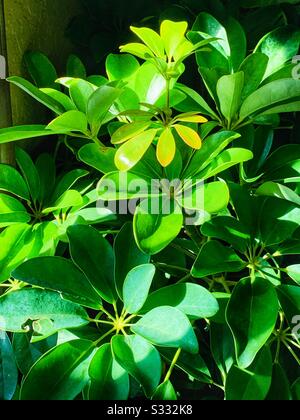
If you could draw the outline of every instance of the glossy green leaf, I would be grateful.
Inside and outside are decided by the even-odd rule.
[[[118,293],[122,299],[123,288],[123,284],[125,279],[127,275],[134,267],[146,265],[150,262],[150,256],[147,255],[141,252],[137,246],[134,239],[132,223],[126,223],[122,228],[119,233],[116,237],[114,244],[115,262],[115,282]]]
[[[230,330],[226,323],[218,323],[212,322],[210,328],[210,346],[214,360],[216,363],[223,377],[226,378],[227,375],[234,363],[236,363],[234,344],[234,341]]]
[[[187,22],[174,22],[166,20],[161,23],[160,33],[167,55],[170,59],[175,56],[176,51],[185,38],[185,34],[187,30],[188,26]]]
[[[26,182],[28,189],[33,200],[35,201],[38,199],[40,192],[40,182],[39,175],[35,166],[32,160],[28,154],[21,148],[17,147],[15,150],[17,163]]]
[[[133,314],[137,313],[143,306],[148,296],[150,288],[152,284],[153,278],[155,274],[155,266],[152,264],[144,264],[146,265],[141,265],[134,268],[128,273],[124,282],[123,289],[123,295],[124,307],[128,313]]]
[[[158,253],[171,243],[177,236],[179,234],[183,224],[183,216],[181,210],[177,204],[171,204],[169,214],[150,214],[148,210],[148,201],[144,200],[137,208],[134,218],[134,232],[135,238],[140,249],[147,254],[153,255]]]
[[[79,111],[68,111],[55,119],[46,128],[55,131],[59,131],[68,133],[73,131],[76,132],[86,133],[88,128],[87,123],[88,125],[86,115]]]
[[[232,217],[226,216],[219,216],[207,222],[202,226],[201,231],[205,236],[214,238],[225,241],[231,245],[236,249],[242,252],[246,251],[249,244],[250,239],[250,235],[240,221]]]
[[[131,139],[143,133],[150,126],[150,122],[134,122],[132,123],[123,125],[114,132],[111,139],[112,144],[119,144]]]
[[[240,368],[248,368],[254,360],[258,352],[264,345],[273,332],[277,320],[279,307],[276,293],[273,286],[266,280],[257,276],[253,282],[250,278],[246,278],[240,281],[235,288],[227,308],[226,318],[234,337],[237,361]]]
[[[55,68],[47,56],[37,51],[27,51],[24,55],[24,60],[31,77],[35,83],[37,87],[42,88],[55,86],[54,83],[57,78],[57,73]]]
[[[51,98],[44,93],[35,86],[28,81],[21,77],[17,76],[12,76],[7,79],[10,83],[11,83],[15,85],[20,88],[39,102],[44,105],[58,115],[62,114],[64,112],[64,108],[62,107],[60,103]]]
[[[67,72],[67,76],[72,77],[78,78],[85,79],[87,75],[85,67],[83,63],[79,57],[73,54],[70,54],[67,61],[67,66],[66,70]]]
[[[262,38],[254,51],[263,53],[269,57],[269,61],[268,66],[266,70],[265,78],[279,69],[287,62],[297,55],[299,49],[300,41],[300,31],[296,28],[291,25],[289,25],[276,29]]]
[[[293,399],[295,400],[299,400],[300,398],[300,378],[293,384],[292,389]]]
[[[44,204],[47,203],[52,194],[55,185],[56,177],[56,167],[55,162],[53,158],[50,154],[46,153],[41,153],[43,154],[39,155],[35,163],[39,175],[40,183],[40,188],[39,201]]]
[[[65,112],[73,110],[76,110],[76,106],[70,98],[70,97],[63,93],[58,90],[50,88],[40,88],[41,93],[42,92],[57,102],[63,107]]]
[[[244,72],[244,87],[242,93],[242,98],[245,99],[257,89],[260,85],[263,79],[269,62],[268,58],[264,53],[257,52],[248,56],[243,62],[240,67],[240,71]]]
[[[277,183],[271,182],[267,182],[263,184],[256,190],[256,195],[262,195],[266,196],[277,197],[291,202],[296,204],[296,205],[300,206],[300,198],[298,194],[291,189],[283,185]]]
[[[244,102],[240,111],[240,119],[243,120],[248,117],[258,115],[268,111],[269,113],[292,112],[292,109],[286,108],[286,104],[293,102],[298,101],[300,97],[300,81],[291,79],[283,79],[271,82],[252,93]],[[293,106],[294,111],[298,111],[298,105]],[[280,109],[278,107],[282,105]]]
[[[91,379],[88,392],[89,400],[127,400],[129,395],[129,378],[128,374],[118,363],[113,357],[110,345],[108,344],[103,344],[98,350],[91,362],[89,369],[89,375]]]
[[[220,182],[218,181],[205,184],[201,182],[197,187],[197,184],[190,189],[188,187],[188,182],[184,192],[183,197],[178,197],[178,202],[186,209],[193,210],[204,211],[211,214],[219,212],[227,207],[230,199],[228,185],[224,182]],[[218,197],[218,200],[215,198]]]
[[[16,389],[18,381],[18,372],[17,368],[14,354],[12,346],[8,336],[4,331],[0,331],[0,400],[10,400],[12,399]]]
[[[88,144],[84,146],[79,150],[78,155],[79,159],[86,164],[92,167],[105,174],[116,171],[116,167],[114,162],[116,150],[115,149],[106,147],[99,146],[93,143],[94,144]]]
[[[0,190],[5,191],[17,196],[26,200],[30,200],[30,196],[27,185],[22,177],[16,169],[11,166],[2,164],[0,166]]]
[[[300,285],[300,264],[294,264],[296,265],[292,265],[286,268],[287,272],[287,273],[294,281]]]
[[[0,328],[12,332],[26,333],[32,327],[34,331],[42,335],[50,335],[62,329],[78,327],[87,324],[88,316],[84,309],[74,303],[63,300],[59,294],[51,291],[47,291],[39,289],[27,289],[8,294],[0,298]]]
[[[18,223],[25,223],[30,222],[31,218],[23,204],[16,199],[6,194],[0,194],[0,227],[3,227]]]
[[[76,79],[71,82],[69,89],[70,95],[70,96],[76,107],[79,111],[85,114],[87,113],[87,108],[88,102],[91,96],[95,91],[97,87],[85,80],[80,79]]]
[[[177,395],[175,390],[171,382],[169,380],[164,382],[156,389],[156,390],[152,397],[152,400],[165,401],[176,401],[177,399]]]
[[[0,129],[0,144],[8,143],[16,141],[34,138],[38,138],[51,135],[56,135],[61,133],[61,131],[57,132],[50,130],[46,130],[46,126],[40,125],[25,125],[21,126],[17,126],[6,128]]]
[[[51,350],[39,359],[29,372],[22,385],[20,400],[73,400],[81,392],[88,382],[88,377],[87,373],[90,355],[94,349],[93,342],[86,340],[75,340],[61,345]]]
[[[146,313],[159,306],[171,306],[177,308],[187,315],[190,319],[210,318],[218,312],[219,308],[217,301],[209,291],[200,285],[189,283],[182,284],[176,284],[162,288],[150,294],[145,304],[142,308],[141,313]]]
[[[63,193],[71,189],[76,183],[78,181],[82,178],[88,175],[88,171],[87,171],[83,169],[75,169],[68,172],[66,173],[62,176],[57,184],[55,189],[53,193],[52,200],[56,200],[63,195]]]
[[[128,54],[109,54],[106,60],[106,70],[110,81],[111,80],[119,80],[126,79],[132,76],[140,67],[139,62],[135,58]]]
[[[241,102],[241,98],[244,85],[244,72],[239,72],[228,76],[224,76],[218,81],[217,88],[217,92],[219,99],[222,113],[225,117],[229,123],[233,120],[237,113],[240,107]]]
[[[272,376],[272,382],[266,400],[271,401],[289,401],[293,399],[291,394],[289,381],[285,371],[280,364],[274,363],[273,367]]]
[[[115,291],[113,270],[114,266],[114,258],[113,251],[109,243],[101,235],[97,230],[91,227],[83,225],[76,225],[68,227],[68,235],[70,243],[70,248],[71,256],[76,265],[83,271],[93,286],[102,297],[105,300],[110,303],[114,302],[116,299],[116,291]]]
[[[186,315],[181,311],[179,309],[168,306],[162,306],[152,310],[145,315],[131,328],[134,333],[140,335],[154,344],[161,347],[180,348],[188,352],[193,354],[197,353],[199,348],[197,339],[193,329]]]
[[[108,86],[101,86],[91,95],[88,101],[87,108],[87,118],[94,131],[96,132],[102,123],[103,120],[109,111],[114,102],[118,98],[121,93],[120,89],[118,89]]]
[[[277,291],[278,297],[282,308],[289,322],[292,323],[295,317],[299,314],[300,306],[300,288],[297,286],[285,285],[281,285],[276,289]]]
[[[225,272],[240,272],[246,267],[247,263],[242,260],[236,253],[233,249],[226,247],[219,242],[213,240],[206,243],[201,249],[196,261],[195,262],[192,269],[192,275],[196,278],[202,278],[208,276]]]
[[[55,202],[52,206],[48,207],[42,211],[44,214],[48,214],[58,210],[62,210],[67,209],[74,206],[80,206],[83,202],[82,196],[81,195],[78,191],[74,190],[69,190],[65,192],[55,201]]]
[[[230,370],[227,377],[225,391],[227,400],[238,400],[242,401],[249,400],[265,400],[271,385],[272,375],[272,355],[268,347],[264,347],[257,355],[254,361],[247,369],[242,369],[237,366],[233,366]]]
[[[79,269],[69,260],[59,257],[38,257],[25,262],[21,265],[13,272],[13,276],[17,279],[29,284],[47,289],[53,290],[63,294],[64,298],[88,307],[95,309],[101,309],[101,299],[89,281]]]
[[[141,384],[147,396],[151,396],[160,382],[162,370],[161,358],[158,352],[148,341],[141,337],[132,335],[125,336],[114,336],[111,343],[113,356],[118,363],[132,376]]]
[[[115,157],[115,164],[120,171],[127,171],[131,169],[140,161],[147,151],[151,145],[156,135],[157,131],[156,129],[151,129],[129,140],[120,147],[117,151]]]

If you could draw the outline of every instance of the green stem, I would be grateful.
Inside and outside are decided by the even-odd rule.
[[[107,337],[115,331],[115,328],[112,328],[111,330],[106,333],[93,343],[96,345],[96,346]]]
[[[102,312],[110,319],[114,322],[115,320],[111,314],[102,307],[100,308],[101,312]]]
[[[192,277],[190,273],[188,273],[188,274],[178,281],[176,284],[180,284],[184,283],[190,279]]]
[[[157,263],[154,265],[158,268],[165,269],[170,269],[180,271],[185,273],[189,273],[190,271],[187,269],[182,267],[176,266],[171,265],[163,263]]]
[[[175,354],[170,366],[170,367],[165,377],[164,382],[165,382],[169,381],[172,374],[174,368],[181,354],[182,350],[180,347]]]
[[[299,358],[294,351],[290,346],[287,341],[283,340],[284,345],[286,346],[288,350],[292,355],[300,367],[300,360]]]
[[[109,321],[98,320],[89,318],[88,320],[93,323],[100,324],[110,325],[114,325],[114,323]]]
[[[190,258],[194,260],[196,260],[197,256],[192,252],[183,248],[179,245],[172,243],[174,244],[171,244],[172,247],[178,251],[184,254]]]

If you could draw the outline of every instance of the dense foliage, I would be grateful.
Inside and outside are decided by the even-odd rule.
[[[297,58],[300,42],[300,31],[292,24],[297,22],[294,3],[269,2],[268,26],[264,24],[259,2],[242,1],[245,8],[251,3],[255,8],[247,11],[247,26],[232,2],[195,2],[186,0],[164,11],[157,32],[142,23],[131,27],[132,34],[120,48],[121,52],[109,54],[105,62],[106,75],[89,75],[81,59],[73,54],[68,60],[66,75],[59,78],[55,66],[40,52],[27,52],[25,59],[32,81],[13,76],[7,79],[49,109],[49,125],[17,126],[0,130],[0,144],[48,136],[55,147],[35,157],[16,146],[16,167],[0,164],[0,399],[43,400],[121,400],[143,398],[158,400],[196,399],[259,400],[298,400],[300,396],[300,187],[300,147],[299,143],[300,77]],[[199,72],[195,81],[195,62]]]

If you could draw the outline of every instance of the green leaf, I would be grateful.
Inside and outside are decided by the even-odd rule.
[[[240,272],[246,267],[247,263],[242,260],[236,253],[233,249],[226,247],[219,242],[212,240],[203,245],[197,258],[193,266],[192,271],[192,275],[196,278],[201,278],[225,272]]]
[[[268,281],[257,276],[253,282],[250,278],[245,278],[238,283],[235,288],[227,308],[226,318],[234,337],[237,361],[240,368],[248,368],[254,360],[258,352],[265,344],[275,328],[279,308],[277,296],[273,285]]]
[[[242,401],[249,400],[265,400],[271,385],[272,375],[272,355],[268,347],[264,347],[257,355],[252,364],[246,369],[242,369],[234,365],[230,370],[227,377],[225,391],[227,400],[238,400]]]
[[[81,161],[90,166],[105,174],[116,171],[116,167],[114,162],[116,151],[115,149],[106,147],[99,146],[95,144],[88,144],[79,149],[78,156]]]
[[[139,62],[135,58],[128,54],[109,54],[106,60],[106,70],[108,77],[110,81],[117,80],[122,80],[127,79],[132,76],[140,68]]]
[[[164,382],[156,389],[156,390],[152,397],[152,400],[165,401],[176,401],[177,399],[177,395],[175,390],[171,382],[169,380]]]
[[[136,56],[142,59],[146,59],[154,55],[152,53],[151,51],[147,46],[140,43],[129,43],[120,47],[120,51],[123,53],[128,53]]]
[[[295,316],[299,315],[300,307],[300,290],[299,286],[281,285],[276,288],[281,306],[288,320],[288,322],[292,324]]]
[[[74,190],[69,190],[65,192],[55,201],[55,203],[50,207],[45,208],[47,209],[43,209],[43,214],[48,214],[56,211],[59,210],[69,209],[71,207],[75,206],[79,206],[84,203],[81,195],[78,191]]]
[[[242,105],[240,112],[240,120],[242,121],[248,117],[252,116],[256,116],[265,112],[271,113],[290,112],[299,110],[299,107],[296,103],[293,109],[287,108],[287,104],[299,101],[300,95],[300,81],[291,79],[284,79],[271,82],[264,86],[258,89],[247,98]]]
[[[58,90],[50,88],[40,88],[40,91],[44,93],[52,99],[56,101],[61,104],[61,105],[64,109],[65,113],[67,111],[76,110],[76,107],[71,99],[67,95],[63,93]]]
[[[39,200],[43,204],[47,203],[53,192],[54,187],[56,179],[56,167],[55,162],[53,158],[50,154],[46,153],[41,153],[43,154],[39,155],[36,161],[36,167],[39,175],[40,183],[40,189]]]
[[[26,182],[28,189],[33,200],[35,201],[38,199],[40,192],[40,182],[39,175],[35,166],[32,160],[28,154],[22,149],[17,146],[15,150],[16,156],[16,160],[19,167]]]
[[[147,151],[155,138],[157,131],[156,129],[151,129],[129,140],[120,147],[117,151],[115,157],[115,164],[120,171],[128,171],[131,169],[140,161]]]
[[[177,308],[187,315],[190,319],[210,318],[218,312],[219,308],[217,301],[211,293],[203,287],[196,284],[188,283],[183,284],[176,284],[162,288],[150,294],[145,304],[142,308],[141,313],[146,313],[155,308],[161,306],[171,306]]]
[[[184,185],[183,197],[177,197],[178,202],[186,209],[193,210],[204,211],[211,214],[219,212],[227,207],[230,199],[228,185],[224,182],[217,181],[205,184],[201,182],[197,187],[197,184],[190,189],[189,190],[188,183],[186,187]],[[218,197],[218,200],[215,198]]]
[[[31,83],[21,77],[17,76],[13,76],[6,79],[13,84],[20,88],[36,100],[51,110],[58,115],[63,114],[64,110],[60,103],[51,98]]]
[[[141,384],[147,396],[151,396],[160,382],[162,370],[162,365],[160,356],[157,350],[147,341],[141,337],[132,335],[130,335],[125,337],[118,335],[113,337],[111,343],[113,356],[118,363],[134,378]]]
[[[84,79],[88,76],[87,75],[85,67],[83,63],[78,56],[72,54],[68,57],[67,64],[66,73],[68,77],[79,78]]]
[[[277,183],[271,182],[267,182],[263,184],[256,190],[256,194],[259,195],[267,196],[276,197],[289,201],[299,206],[300,206],[300,198],[298,194],[291,189],[283,185]]]
[[[97,133],[98,130],[111,107],[115,101],[121,94],[121,90],[108,86],[101,86],[92,94],[88,101],[87,108],[87,117],[88,121],[92,128],[93,133]]]
[[[55,68],[47,56],[37,51],[27,51],[24,55],[24,60],[31,77],[35,83],[37,87],[41,88],[50,87],[55,87],[55,81],[57,78],[57,73]]]
[[[16,199],[6,194],[0,194],[0,227],[5,227],[13,224],[20,223],[25,223],[30,222],[31,218],[23,204]]]
[[[32,368],[26,377],[22,385],[20,400],[73,400],[79,395],[88,382],[88,377],[87,373],[90,356],[94,349],[94,345],[91,341],[85,340],[75,340],[60,345],[51,350],[43,356],[37,362]]]
[[[81,169],[75,169],[63,175],[57,184],[57,185],[53,193],[52,200],[54,200],[58,199],[67,191],[72,187],[82,178],[88,175],[89,173],[88,171]]]
[[[167,55],[171,59],[176,53],[176,51],[185,38],[185,34],[187,30],[188,26],[188,22],[173,22],[169,20],[166,20],[161,23],[160,33]]]
[[[187,95],[187,99],[181,102],[176,108],[177,109],[182,112],[189,111],[192,109],[198,112],[212,117],[217,120],[217,116],[215,113],[209,106],[203,98],[194,90],[180,83],[176,83],[176,88],[183,92],[183,93]]]
[[[114,285],[114,274],[113,276],[114,258],[113,251],[109,243],[101,235],[97,230],[89,226],[79,225],[69,226],[67,233],[70,243],[70,250],[71,256],[74,262],[84,273],[90,281],[93,286],[105,301],[112,303],[116,301],[116,293]]]
[[[0,167],[0,190],[5,191],[24,199],[30,201],[30,196],[27,185],[22,177],[16,169],[9,165],[1,164]]]
[[[292,389],[293,399],[295,400],[299,400],[300,398],[300,378],[293,384]]]
[[[300,182],[300,168],[299,164],[300,158],[300,149],[299,145],[295,144],[283,145],[285,146],[280,147],[273,152],[266,161],[262,169],[264,173],[264,179],[267,180],[280,182],[281,181],[285,183],[292,182]]]
[[[137,313],[143,306],[147,299],[149,292],[155,273],[155,266],[152,264],[145,264],[134,268],[128,273],[124,282],[123,293],[124,307],[128,313],[133,314]]]
[[[186,315],[178,309],[168,306],[162,306],[152,310],[145,315],[131,328],[134,333],[140,335],[154,344],[161,347],[180,348],[190,353],[195,354],[198,352],[199,348],[197,339],[193,329]]]
[[[289,275],[299,286],[300,284],[300,264],[294,264],[296,265],[292,265],[286,268],[288,276]]]
[[[256,90],[260,85],[262,81],[266,71],[269,62],[268,57],[264,54],[257,52],[248,56],[243,62],[240,67],[240,71],[244,73],[244,87],[242,93],[242,99],[246,98]]]
[[[126,277],[129,272],[136,267],[142,265],[147,265],[150,261],[150,256],[143,253],[139,249],[136,244],[133,233],[133,228],[132,223],[126,223],[122,228],[119,233],[116,237],[114,244],[115,262],[115,282],[118,293],[122,299],[123,288],[123,284]]]
[[[95,309],[101,309],[101,299],[89,281],[80,270],[79,271],[72,262],[64,258],[58,257],[38,257],[25,262],[21,265],[13,272],[13,276],[17,279],[29,284],[43,288],[53,290],[63,294],[64,298],[85,306]]]
[[[146,131],[149,127],[150,126],[150,122],[146,122],[142,121],[144,122],[135,122],[123,125],[114,132],[111,139],[112,144],[119,144],[131,139],[141,134]]]
[[[46,126],[40,125],[24,125],[22,126],[17,126],[6,128],[0,129],[0,144],[3,144],[21,140],[36,138],[52,135],[56,135],[61,133],[61,131],[55,132],[50,130],[46,130]]]
[[[12,346],[8,336],[4,331],[0,331],[0,400],[10,400],[13,398],[18,382],[18,372],[17,368],[14,354]]]
[[[17,364],[18,368],[23,375],[27,375],[29,371],[36,361],[44,354],[56,345],[58,340],[57,334],[55,334],[42,340],[35,343],[31,342],[33,336],[33,332],[31,331],[25,334],[23,333],[15,333],[13,336],[13,341],[12,343]]]
[[[118,363],[113,357],[110,344],[103,344],[98,350],[91,362],[89,369],[89,374],[91,381],[88,392],[89,400],[127,400],[129,395],[130,387],[128,374]]]
[[[84,309],[74,303],[63,300],[59,294],[54,292],[37,289],[27,289],[11,293],[0,298],[0,329],[12,332],[26,333],[31,326],[33,330],[42,335],[51,335],[59,330],[78,327],[88,324],[88,316]]]
[[[262,39],[256,47],[255,52],[260,52],[264,54],[269,57],[269,62],[266,70],[265,77],[267,77],[279,69],[290,60],[297,55],[299,49],[300,39],[300,31],[292,25],[288,25],[276,29],[270,33],[266,35]]]
[[[245,252],[249,246],[250,236],[246,229],[240,221],[232,217],[226,216],[220,216],[214,218],[210,221],[207,222],[202,226],[201,231],[203,235],[225,241],[241,252]]]
[[[70,96],[76,107],[79,111],[85,114],[87,113],[87,110],[88,102],[91,96],[95,91],[97,87],[85,80],[80,79],[76,79],[71,82],[69,89],[70,95]]]
[[[228,76],[224,76],[218,81],[217,88],[217,92],[219,99],[222,113],[228,121],[228,125],[230,126],[230,124],[235,117],[240,107],[243,88],[244,86],[244,72],[239,72]]]
[[[202,171],[197,175],[199,178],[204,180],[212,177],[240,163],[247,162],[253,158],[253,153],[249,150],[241,148],[231,148],[223,152],[215,159]]]
[[[137,244],[141,251],[147,254],[154,255],[160,252],[166,247],[177,237],[181,230],[183,223],[183,217],[182,212],[177,203],[171,203],[169,214],[151,214],[149,211],[149,204],[148,200],[145,200],[137,207],[134,218],[134,233]]]
[[[194,354],[188,353],[184,351],[181,351],[180,355],[177,361],[176,366],[178,368],[182,371],[191,376],[197,380],[204,383],[211,383],[211,376],[209,370],[200,354]],[[159,350],[162,356],[171,364],[177,351],[175,349],[161,348]]]
[[[234,140],[240,137],[240,134],[234,132],[228,131],[223,131],[213,134],[205,139],[203,143],[202,148],[194,154],[187,168],[184,172],[183,177],[186,179],[195,176],[207,167],[210,163],[214,161],[223,150]]]
[[[69,111],[65,113],[58,117],[49,124],[46,128],[55,131],[59,131],[68,133],[69,132],[76,132],[87,133],[88,126],[87,119],[84,113],[74,110],[73,111]]]
[[[291,396],[290,385],[285,371],[279,363],[274,363],[273,367],[272,376],[272,382],[266,400],[271,401],[288,401],[292,400],[292,394]]]
[[[229,328],[225,323],[219,323],[211,322],[210,331],[210,345],[213,357],[215,362],[223,377],[226,378],[228,373],[235,362],[235,353],[233,337]]]
[[[153,30],[149,28],[139,28],[131,26],[130,28],[132,32],[136,34],[143,42],[157,57],[164,58],[164,45],[163,41],[159,35]]]

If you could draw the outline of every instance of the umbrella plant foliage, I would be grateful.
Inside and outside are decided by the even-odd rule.
[[[148,399],[152,400],[201,399],[250,400],[299,399],[300,237],[300,152],[297,117],[300,101],[300,80],[295,77],[293,58],[299,51],[300,33],[294,25],[276,25],[258,41],[249,36],[249,28],[232,17],[222,18],[221,2],[217,12],[185,0],[181,10],[197,11],[197,19],[162,19],[158,31],[142,25],[131,25],[131,42],[120,47],[120,52],[107,55],[104,75],[89,75],[79,57],[72,55],[68,60],[66,73],[61,77],[47,57],[38,52],[26,52],[25,59],[32,82],[13,75],[7,79],[49,109],[49,120],[43,125],[16,126],[0,129],[0,143],[45,137],[54,151],[35,156],[16,146],[16,167],[0,164],[0,400],[123,400]],[[189,78],[195,68],[199,70],[196,80]]]

